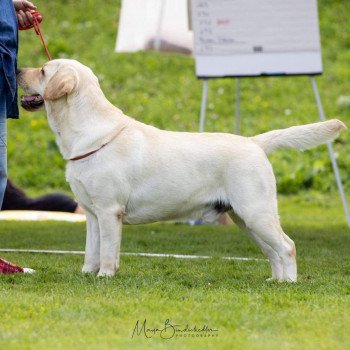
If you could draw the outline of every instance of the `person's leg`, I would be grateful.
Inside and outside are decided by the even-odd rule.
[[[6,120],[7,116],[6,105],[6,99],[5,88],[6,90],[5,77],[3,71],[2,62],[0,58],[0,209],[1,209],[5,191],[7,182],[7,137]],[[20,267],[5,260],[0,258],[0,274],[30,273],[34,273],[34,270]]]
[[[6,119],[7,117],[6,112],[6,108],[5,79],[1,59],[0,61],[0,208],[1,208],[6,187],[7,179],[7,148],[6,144],[7,140]]]

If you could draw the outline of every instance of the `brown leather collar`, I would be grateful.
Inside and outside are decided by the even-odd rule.
[[[101,147],[95,150],[79,156],[70,159],[68,159],[72,161],[79,160],[83,159],[97,152],[112,141],[124,130],[126,126],[124,126],[124,127],[120,129],[116,135],[109,141],[101,146]]]
[[[81,155],[70,159],[68,159],[73,161],[83,159],[95,153],[108,144],[107,142],[106,144],[104,144],[99,148],[93,151],[87,153],[83,155]]]

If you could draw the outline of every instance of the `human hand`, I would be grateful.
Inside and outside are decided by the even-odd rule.
[[[16,11],[17,18],[19,27],[19,29],[27,29],[33,27],[34,20],[31,12],[35,10],[36,10],[36,6],[32,3],[26,0],[13,0],[14,7]],[[38,22],[42,22],[42,18],[43,17],[39,16],[37,18]]]

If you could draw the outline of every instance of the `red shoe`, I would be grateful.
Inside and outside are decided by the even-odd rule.
[[[28,268],[23,268],[0,258],[0,274],[6,274],[25,273],[32,273],[36,271]]]

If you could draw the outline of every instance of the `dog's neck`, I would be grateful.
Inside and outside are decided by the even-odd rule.
[[[89,94],[74,94],[66,96],[59,100],[45,102],[49,124],[56,136],[56,141],[62,155],[65,159],[71,159],[78,156],[95,150],[107,143],[127,124],[130,118],[124,115],[123,112],[111,104],[104,96],[102,92],[96,97],[96,90],[94,98],[89,100]]]

